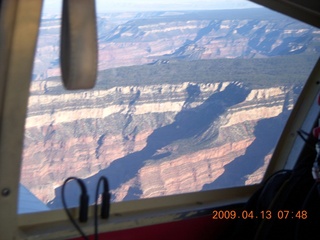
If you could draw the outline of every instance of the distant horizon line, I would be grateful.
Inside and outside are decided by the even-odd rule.
[[[245,10],[254,10],[263,9],[268,10],[262,7],[247,7],[245,8],[222,8],[202,9],[171,9],[165,10],[167,9],[143,10],[111,10],[102,12],[98,12],[97,10],[97,15],[105,14],[124,13],[135,13],[154,12],[187,12],[206,11],[219,11],[228,10],[232,11]],[[61,15],[61,12],[53,12],[49,11],[47,12],[43,11],[43,15]]]

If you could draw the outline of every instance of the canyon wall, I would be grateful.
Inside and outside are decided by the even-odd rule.
[[[113,196],[113,201],[117,201],[182,193],[202,190],[224,173],[226,165],[238,158],[246,155],[247,150],[257,139],[257,127],[262,120],[282,118],[279,126],[274,125],[277,138],[285,121],[286,113],[290,111],[296,96],[293,85],[262,89],[251,89],[239,82],[207,83],[200,84],[189,82],[173,85],[166,84],[137,87],[133,86],[116,87],[106,90],[97,90],[89,92],[65,92],[57,95],[35,94],[30,96],[28,117],[26,121],[25,146],[23,159],[22,183],[40,199],[45,202],[55,199],[49,206],[58,207],[60,203],[57,199],[60,192],[59,188],[65,179],[70,176],[85,177],[88,185],[95,184],[98,176],[104,175],[109,178]],[[236,179],[232,186],[257,183],[263,176],[264,169],[267,165],[274,146],[264,152],[257,148],[257,156],[251,156],[248,163],[249,169],[253,161],[257,167],[244,172],[241,181]],[[32,88],[36,92],[45,91],[39,82],[34,82]],[[271,129],[263,129],[267,137]],[[47,83],[47,88],[51,85],[56,87],[56,83]],[[227,187],[226,183],[214,188]]]

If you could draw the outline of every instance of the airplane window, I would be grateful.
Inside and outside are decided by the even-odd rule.
[[[100,0],[97,4],[97,19],[99,50],[99,72],[97,84],[94,89],[83,91],[65,91],[61,83],[59,64],[60,6],[54,0],[46,0],[43,13],[31,85],[26,122],[19,206],[19,213],[34,212],[62,208],[61,197],[61,186],[66,177],[75,176],[83,179],[92,193],[98,178],[103,175],[109,178],[113,202],[256,184],[261,181],[285,123],[320,53],[320,30],[305,24],[245,1],[215,2],[199,1],[195,4],[190,1],[170,5],[168,1],[135,1],[118,1],[114,6]],[[70,207],[78,204],[78,195],[73,193],[78,190],[70,184],[67,195]]]

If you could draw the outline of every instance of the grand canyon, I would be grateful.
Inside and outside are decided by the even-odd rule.
[[[59,18],[54,16],[44,18],[41,25],[25,128],[25,135],[21,183],[50,208],[61,208],[61,185],[68,176],[76,176],[84,179],[89,189],[91,203],[96,182],[101,175],[109,178],[113,202],[253,184],[260,182],[271,157],[276,143],[298,96],[320,53],[320,30],[264,9],[245,9],[240,10],[186,11],[100,14],[97,20],[99,49],[99,72],[96,86],[93,90],[77,91],[66,91],[62,86],[59,67]],[[78,200],[75,196],[76,187],[71,183],[67,194],[70,204],[76,205]]]

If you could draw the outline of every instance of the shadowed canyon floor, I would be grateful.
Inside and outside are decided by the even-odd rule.
[[[197,164],[202,161],[206,162],[207,168],[200,170],[209,175],[215,175],[216,167],[210,170],[209,165],[216,163],[216,158],[212,155],[205,153],[202,157],[200,148],[204,145],[201,140],[206,133],[210,141],[215,141],[218,137],[219,133],[218,118],[234,105],[242,103],[248,97],[250,90],[238,83],[231,83],[222,90],[215,93],[210,96],[201,104],[193,108],[188,107],[199,96],[199,87],[195,85],[191,85],[186,88],[187,96],[181,111],[175,117],[172,123],[154,130],[148,137],[146,141],[146,145],[142,150],[134,152],[123,157],[115,160],[105,169],[100,171],[93,176],[85,179],[92,199],[94,195],[95,184],[100,176],[108,176],[113,194],[113,200],[130,200],[148,196],[148,192],[152,192],[150,196],[160,196],[174,193],[173,188],[178,192],[186,192],[194,190],[191,186],[196,185],[202,186],[204,182],[197,182],[203,173],[196,171],[202,168],[198,166],[193,166],[193,170],[189,168],[184,169],[183,164],[189,164],[188,158],[184,154],[191,154],[184,147],[185,143],[193,141],[196,145],[198,157]],[[263,143],[262,136],[268,136],[268,128],[261,128],[259,122],[256,128],[261,130],[257,133],[256,140],[247,148],[247,153],[260,151],[259,141]],[[149,181],[151,178],[144,176],[148,173],[143,173],[141,169],[164,164],[168,165],[166,169],[162,169],[163,172],[158,173],[159,178],[155,182]],[[252,174],[256,169],[262,166],[264,162],[251,159],[248,153],[242,156],[250,162],[245,166],[251,169],[253,162],[257,168],[238,173],[243,177],[248,174]],[[53,208],[61,206],[60,188],[57,188],[55,192],[56,198],[48,205]],[[71,183],[68,187],[67,197],[71,198],[79,188],[75,185]],[[171,167],[179,158],[180,164],[180,169]],[[265,151],[261,151],[261,155],[266,156],[272,149],[267,147]],[[223,166],[226,162],[230,162],[233,159],[223,160],[218,162]],[[185,183],[190,174],[194,175],[191,179],[191,184]],[[175,152],[171,152],[169,146],[173,146],[173,142],[176,149]],[[233,154],[237,156],[237,147],[234,147]],[[210,148],[202,151],[205,152],[210,152],[215,150]],[[250,141],[247,140],[241,144],[249,145]],[[280,131],[275,125],[273,131]],[[147,182],[142,182],[138,179],[144,178]],[[76,198],[74,202],[70,201],[70,204],[77,204]],[[221,166],[218,172],[224,171]],[[149,174],[155,172],[149,169]],[[206,182],[211,181],[208,176]],[[218,177],[219,172],[216,176],[211,176],[214,178]],[[171,181],[170,185],[165,181]],[[222,183],[219,187],[225,187]],[[186,148],[191,148],[189,144]]]

